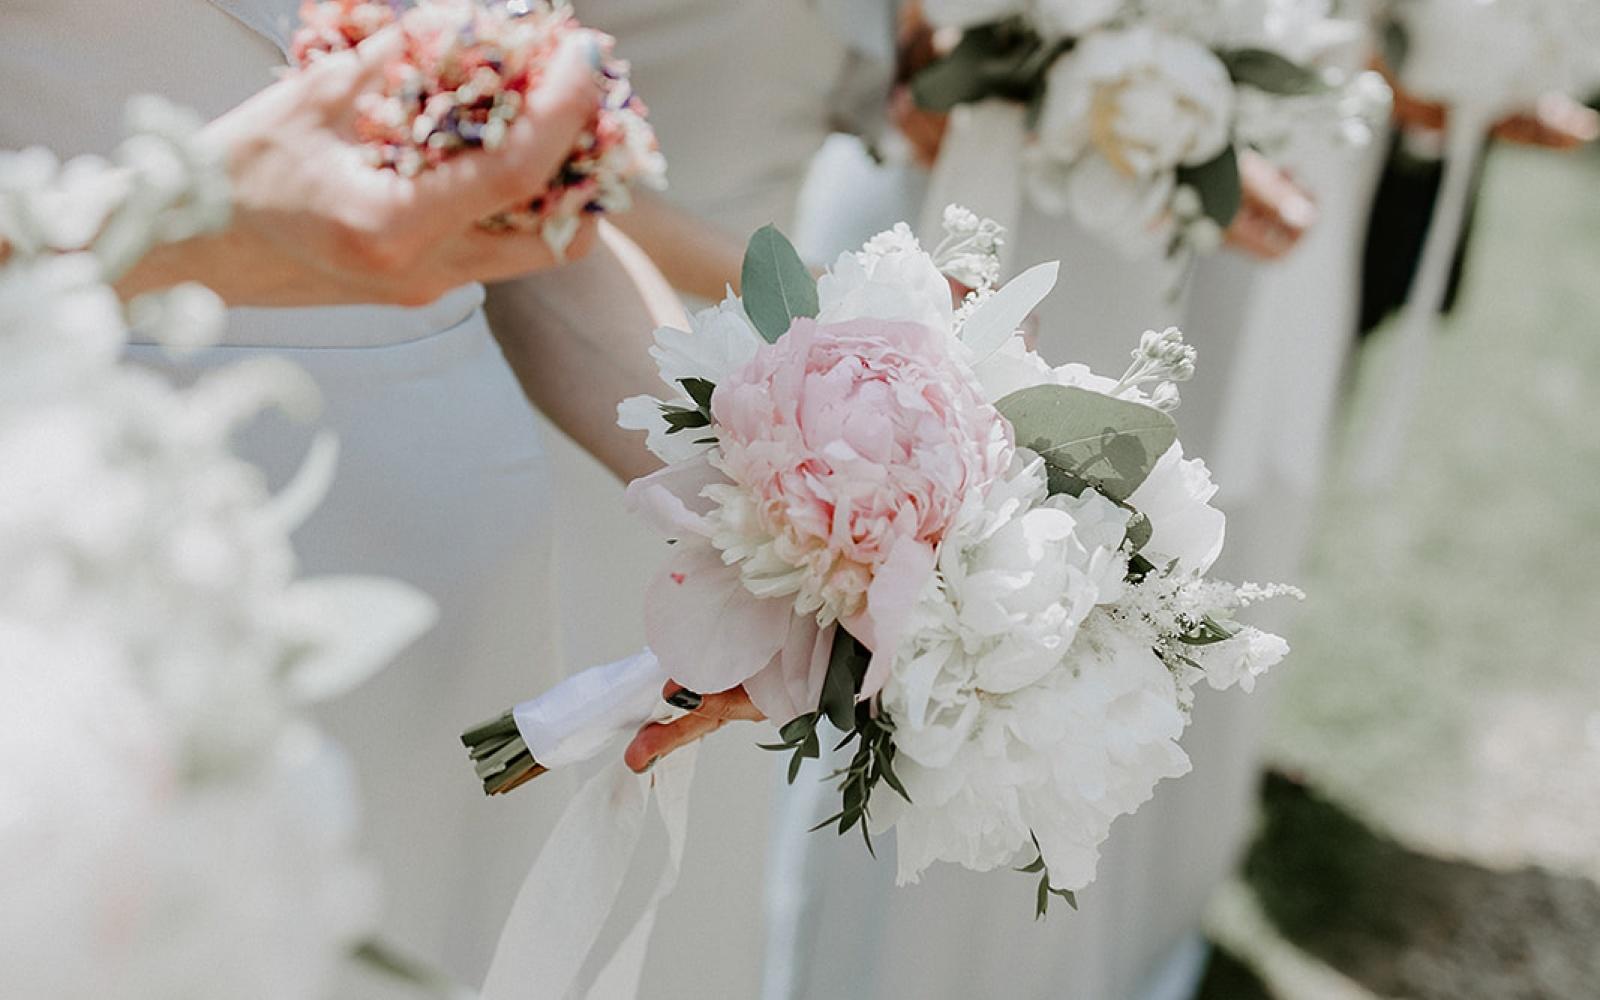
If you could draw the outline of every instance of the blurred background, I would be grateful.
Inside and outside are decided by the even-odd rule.
[[[1221,946],[1201,996],[1215,1000],[1268,997],[1298,1000],[1584,998],[1600,996],[1600,637],[1592,626],[1600,604],[1600,442],[1591,415],[1600,387],[1600,158],[1592,150],[1568,157],[1499,146],[1489,155],[1457,307],[1444,319],[1399,488],[1375,495],[1352,484],[1353,441],[1372,400],[1356,384],[1303,584],[1309,595],[1277,687],[1258,833],[1238,877],[1209,914],[1209,933]],[[1381,325],[1361,354],[1362,375],[1386,365],[1391,346]]]

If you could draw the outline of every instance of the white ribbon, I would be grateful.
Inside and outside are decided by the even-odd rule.
[[[918,235],[934,241],[942,229],[943,210],[948,204],[959,204],[1002,225],[1009,237],[1001,248],[1002,273],[1007,273],[1022,201],[1022,154],[1026,138],[1025,108],[1016,102],[994,99],[957,106],[950,115],[948,128],[930,177]]]
[[[605,767],[582,786],[561,817],[526,878],[504,926],[482,993],[483,1000],[629,1000],[636,996],[659,904],[676,886],[683,853],[695,752],[692,746],[664,758],[648,775],[632,774],[620,760]],[[669,719],[678,713],[659,698],[666,679],[654,655],[646,651],[621,661],[584,671],[513,711],[518,728],[535,759],[546,766],[568,766],[593,757],[647,721]],[[649,901],[585,993],[577,981],[606,926],[640,840],[652,793],[667,832],[670,849]]]
[[[1451,109],[1441,186],[1430,221],[1420,261],[1394,334],[1394,342],[1387,370],[1362,447],[1355,454],[1355,476],[1360,485],[1369,489],[1391,486],[1399,469],[1416,406],[1426,382],[1430,344],[1448,289],[1451,270],[1473,190],[1472,180],[1477,170],[1493,115],[1464,106]]]

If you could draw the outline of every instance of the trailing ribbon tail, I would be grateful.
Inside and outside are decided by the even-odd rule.
[[[676,885],[686,836],[688,796],[696,750],[691,746],[665,758],[647,775],[634,774],[618,759],[591,777],[572,799],[529,872],[506,921],[482,991],[482,1000],[575,1000],[629,1000],[636,995],[658,906]],[[682,713],[660,700],[666,677],[653,653],[647,650],[620,661],[581,672],[537,698],[465,734],[489,791],[504,791],[548,769],[571,766],[597,756],[648,721],[664,721]],[[616,951],[608,957],[587,993],[577,982],[605,929],[640,840],[652,796],[658,805],[670,845],[654,891]],[[533,762],[507,787],[489,788],[497,772],[484,776],[484,762],[495,757]]]

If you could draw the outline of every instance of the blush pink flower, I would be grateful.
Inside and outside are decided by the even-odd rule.
[[[933,572],[935,550],[968,496],[982,493],[1008,466],[1013,448],[1009,426],[977,392],[971,374],[950,357],[943,334],[916,323],[864,319],[824,325],[803,319],[716,389],[711,403],[721,450],[716,463],[733,485],[712,490],[722,507],[712,539],[726,560],[740,563],[745,585],[760,597],[793,596],[797,614],[816,613],[824,623],[839,619],[869,646],[894,642],[898,608],[909,608]]]

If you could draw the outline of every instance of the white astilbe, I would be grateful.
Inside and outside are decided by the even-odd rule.
[[[155,1000],[225,996],[250,1000],[308,1000],[325,995],[333,970],[373,927],[374,875],[355,848],[355,788],[344,758],[311,725],[304,705],[359,684],[432,621],[432,603],[412,589],[384,580],[298,577],[288,535],[317,503],[331,476],[331,441],[315,447],[304,471],[279,498],[269,495],[262,472],[231,453],[231,433],[266,406],[305,418],[317,412],[316,388],[302,370],[270,358],[212,373],[185,390],[119,360],[130,323],[176,350],[212,344],[220,332],[222,304],[206,289],[187,285],[136,301],[126,317],[107,282],[155,243],[195,235],[227,218],[227,183],[192,117],[150,99],[133,105],[134,132],[112,163],[81,159],[63,166],[41,151],[0,156],[0,232],[11,251],[0,271],[0,541],[0,795],[9,810],[0,830],[0,929],[13,959],[0,964],[0,995]]]

